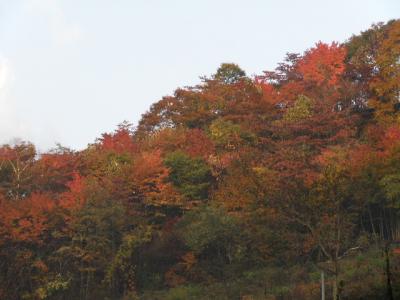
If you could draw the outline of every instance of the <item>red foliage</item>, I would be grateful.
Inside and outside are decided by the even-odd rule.
[[[144,153],[135,161],[135,165],[132,171],[132,181],[135,182],[136,187],[139,189],[139,193],[143,196],[145,201],[155,205],[170,204],[177,204],[180,200],[180,198],[176,192],[170,184],[166,182],[169,174],[168,169],[164,166],[161,151],[155,151]]]
[[[348,165],[348,168],[353,175],[355,175],[359,173],[366,166],[370,164],[374,161],[375,157],[375,153],[373,148],[369,145],[365,144],[360,144],[362,145],[358,145],[351,150],[349,160],[347,161]]]
[[[69,190],[61,195],[59,202],[60,207],[64,208],[68,210],[73,210],[81,208],[84,204],[85,203],[84,190],[85,186],[85,182],[84,178],[79,175],[78,173],[74,173],[72,181],[70,181],[67,185]]]
[[[33,169],[34,177],[34,182],[37,187],[41,190],[56,192],[61,192],[67,189],[67,184],[72,178],[74,173],[77,166],[77,158],[75,154],[71,152],[64,152],[62,153],[46,153],[41,155],[40,160],[37,161]]]
[[[100,148],[106,151],[112,151],[120,154],[121,153],[128,152],[133,153],[137,151],[137,145],[133,142],[132,131],[129,124],[122,123],[124,124],[119,125],[117,130],[113,133],[109,134],[105,133],[101,136],[103,137],[99,139],[100,144]]]
[[[256,87],[260,89],[262,93],[263,97],[263,100],[268,103],[275,105],[279,100],[277,93],[275,88],[271,83],[267,82],[263,76],[257,76],[255,79],[255,83]]]
[[[55,206],[55,201],[45,194],[32,194],[31,196],[22,200],[17,202],[4,200],[0,203],[0,212],[2,227],[2,234],[4,238],[12,239],[16,241],[21,241],[40,242],[43,234],[47,228],[47,223],[49,215]]]
[[[214,146],[212,142],[206,135],[203,130],[197,129],[190,129],[185,134],[185,141],[184,150],[190,155],[194,157],[199,156],[206,158],[212,154],[214,150]]]
[[[398,126],[395,126],[388,128],[384,134],[383,139],[382,137],[381,143],[384,149],[388,151],[389,151],[395,147],[399,146],[400,144],[400,129]]]
[[[194,157],[200,156],[206,158],[214,152],[214,144],[209,138],[203,130],[195,128],[196,129],[176,129],[166,128],[151,135],[151,138],[141,144],[141,150],[145,152],[159,151],[161,155],[165,155],[167,153],[179,150],[184,152]]]
[[[325,85],[326,84],[332,86],[338,84],[339,80],[345,69],[344,59],[346,55],[346,49],[334,42],[330,45],[320,42],[318,42],[314,48],[309,49],[298,63],[297,67],[304,80],[317,86]]]

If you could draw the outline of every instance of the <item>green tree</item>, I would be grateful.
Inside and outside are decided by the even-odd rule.
[[[216,73],[213,75],[213,79],[217,80],[225,84],[232,84],[236,83],[245,77],[246,77],[246,73],[236,64],[232,63],[223,63],[218,69]]]
[[[199,200],[206,199],[208,195],[208,192],[212,182],[211,172],[209,167],[202,158],[192,158],[182,152],[177,151],[169,154],[164,161],[165,165],[170,169],[169,179],[184,196],[189,200]]]
[[[201,271],[219,277],[230,274],[223,274],[230,269],[228,266],[233,267],[241,262],[245,257],[245,251],[246,247],[242,235],[243,231],[240,227],[238,220],[232,216],[228,215],[224,210],[210,206],[191,211],[177,224],[178,230],[189,249],[199,258]]]
[[[295,122],[300,121],[306,119],[312,115],[313,111],[313,106],[314,108],[313,102],[311,99],[303,95],[300,95],[294,104],[294,106],[288,109],[284,115],[283,120],[290,122]]]

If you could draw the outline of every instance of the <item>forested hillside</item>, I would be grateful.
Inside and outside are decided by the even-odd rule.
[[[26,142],[0,146],[0,299],[75,299],[80,300],[125,299],[321,299],[321,274],[324,274],[326,299],[400,299],[400,20],[376,25],[342,43],[317,43],[302,54],[288,53],[275,70],[250,77],[235,63],[223,63],[213,75],[201,78],[197,86],[181,88],[152,105],[135,127],[125,121],[113,132],[104,134],[82,151],[75,151],[60,146],[46,153],[38,153],[33,144]]]

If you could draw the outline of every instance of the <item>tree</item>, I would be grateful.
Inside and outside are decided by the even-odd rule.
[[[294,106],[288,109],[287,110],[284,115],[283,118],[284,121],[293,122],[297,122],[308,118],[312,116],[313,112],[313,101],[309,98],[303,95],[300,95],[294,104]]]
[[[22,142],[13,146],[6,145],[0,148],[0,176],[3,177],[0,187],[3,193],[13,200],[18,201],[27,196],[31,191],[32,178],[31,169],[35,161],[36,153],[34,145],[26,142]]]
[[[246,74],[237,64],[229,63],[223,63],[218,69],[216,73],[212,76],[212,78],[225,84],[233,84],[244,78]]]
[[[41,154],[40,159],[36,160],[32,168],[32,184],[36,191],[59,193],[66,191],[68,189],[67,185],[72,179],[78,168],[78,155],[70,149],[58,145],[58,147],[46,153]]]
[[[210,168],[206,164],[201,158],[192,158],[181,152],[173,152],[166,157],[164,163],[170,170],[168,178],[187,200],[204,200],[207,198],[209,189],[211,187],[212,179]]]
[[[387,126],[396,119],[396,105],[398,101],[398,58],[399,52],[397,42],[399,34],[398,30],[399,24],[399,20],[393,20],[385,24],[381,23],[375,24],[369,29],[356,36],[354,36],[345,44],[348,50],[348,54],[346,60],[347,64],[346,77],[350,79],[355,90],[355,94],[353,100],[374,111],[375,118],[378,122]]]
[[[204,272],[216,277],[224,278],[224,266],[237,263],[245,257],[243,240],[241,240],[239,232],[239,224],[235,218],[226,214],[223,210],[211,207],[203,207],[198,210],[195,210],[185,215],[183,219],[177,224],[179,232],[189,248],[198,260],[199,267],[203,269]]]
[[[213,75],[201,78],[197,85],[181,88],[152,105],[135,128],[125,121],[112,132],[103,134],[85,149],[76,152],[61,146],[47,152],[37,153],[33,145],[27,142],[0,146],[0,298],[13,300],[54,299],[220,299],[230,298],[313,299],[318,297],[320,273],[322,269],[333,299],[395,299],[400,291],[400,226],[400,139],[398,91],[399,87],[399,20],[378,24],[341,44],[319,42],[301,54],[289,53],[274,71],[250,79],[237,64],[222,64]]]
[[[333,43],[330,45],[319,42],[312,48],[306,51],[302,58],[297,63],[297,68],[303,79],[306,83],[315,85],[317,87],[325,85],[326,86],[334,86],[338,84],[341,76],[345,69],[344,61],[346,54],[346,49],[337,43]]]
[[[131,153],[137,151],[137,147],[134,143],[133,138],[133,132],[132,125],[126,121],[122,122],[124,123],[119,124],[117,129],[114,133],[110,134],[105,133],[98,141],[100,148],[105,151],[112,151],[116,153],[130,152]]]
[[[322,169],[321,174],[311,187],[312,188],[296,191],[279,192],[280,197],[274,203],[284,218],[292,222],[301,226],[305,229],[308,236],[304,245],[309,251],[318,248],[327,265],[323,267],[333,275],[332,290],[332,299],[341,299],[341,273],[340,262],[344,257],[361,248],[357,238],[359,234],[356,224],[357,217],[361,210],[362,205],[352,199],[351,186],[351,178],[346,163],[348,159],[347,155],[350,154],[344,149],[336,148],[325,151],[319,159]],[[300,229],[299,234],[305,234]]]

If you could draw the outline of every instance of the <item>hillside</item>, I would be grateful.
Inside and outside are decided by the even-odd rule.
[[[197,86],[181,88],[152,105],[136,126],[123,121],[114,132],[104,134],[81,152],[60,146],[46,153],[37,153],[34,145],[28,142],[0,146],[0,299],[300,299],[321,299],[320,278],[324,274],[326,299],[400,299],[400,20],[394,20],[384,24],[378,24],[342,43],[317,43],[302,54],[288,53],[276,69],[251,78],[235,63],[223,63],[213,75],[202,77]]]

